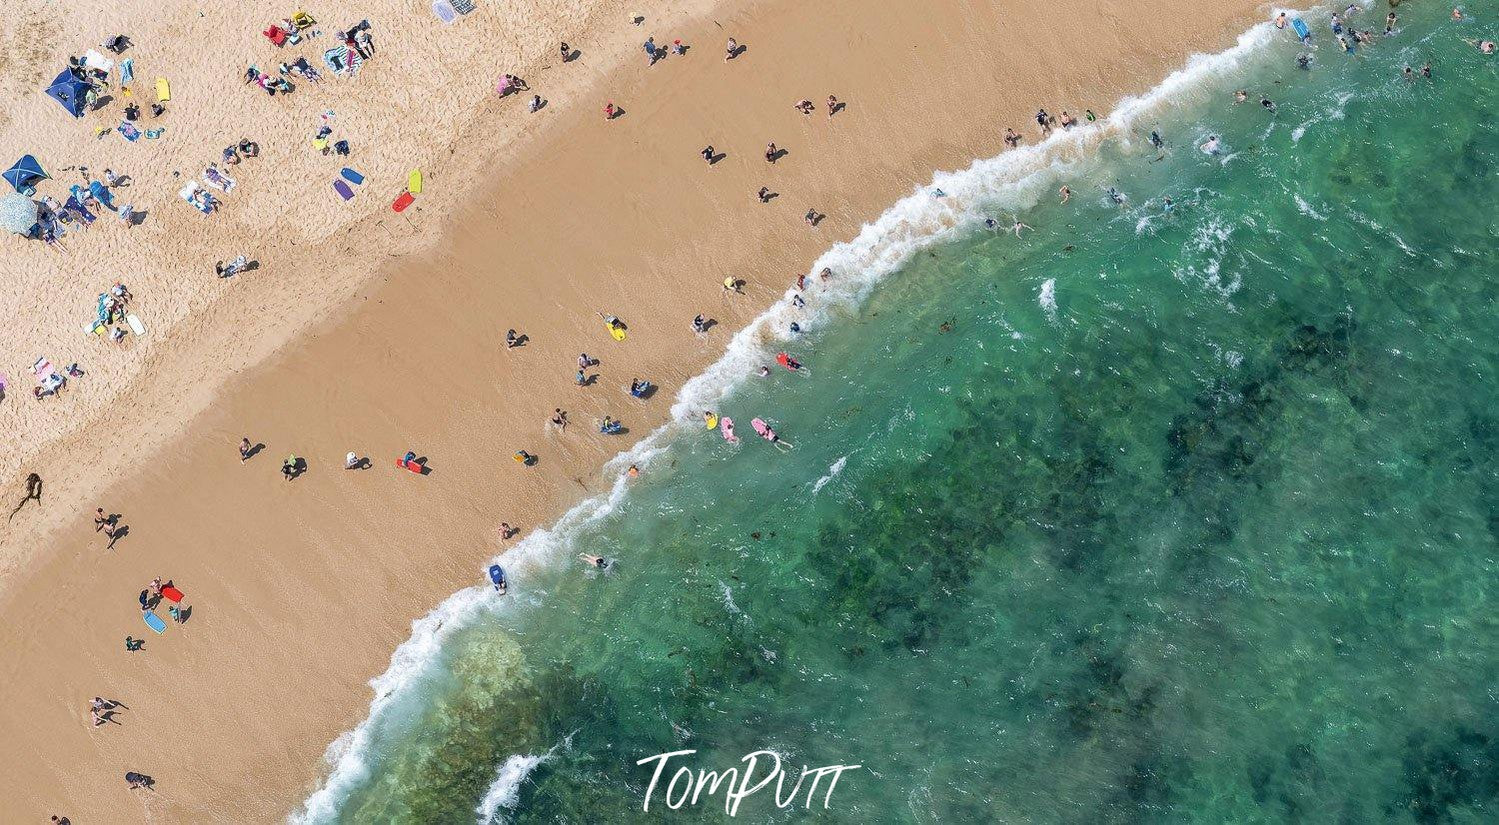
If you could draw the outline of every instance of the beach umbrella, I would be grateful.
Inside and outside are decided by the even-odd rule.
[[[29,198],[17,193],[7,193],[0,196],[0,226],[17,234],[29,235],[38,222],[39,209],[37,204]]]
[[[46,90],[47,94],[55,99],[75,117],[82,117],[85,110],[85,95],[90,88],[89,84],[74,74],[72,70],[63,70],[52,82]]]
[[[34,156],[27,154],[19,160],[8,170],[3,173],[3,177],[6,181],[10,182],[15,190],[24,194],[30,194],[30,190],[34,191],[34,183],[49,177]]]

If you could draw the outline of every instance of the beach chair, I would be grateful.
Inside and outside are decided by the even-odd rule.
[[[317,21],[304,11],[300,10],[292,14],[291,22],[298,31],[304,30],[314,25]]]
[[[273,24],[262,32],[269,39],[278,47],[282,47],[287,43],[288,33],[278,25]]]

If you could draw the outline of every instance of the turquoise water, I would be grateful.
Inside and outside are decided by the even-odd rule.
[[[783,753],[794,780],[802,765],[856,764],[830,794],[777,809],[770,789],[745,799],[737,815],[753,821],[884,822],[1479,822],[1499,820],[1499,635],[1489,593],[1496,581],[1499,328],[1491,277],[1499,240],[1499,84],[1495,64],[1461,42],[1487,24],[1452,25],[1437,6],[1404,4],[1402,32],[1349,60],[1323,44],[1309,73],[1294,68],[1295,46],[1279,38],[1253,73],[1207,79],[1201,100],[1149,122],[1169,143],[1161,159],[1139,136],[1103,145],[1065,207],[1051,198],[1019,215],[1036,229],[1017,238],[977,228],[921,252],[859,306],[789,345],[812,373],[749,379],[722,404],[745,441],[736,448],[709,434],[677,439],[614,510],[514,587],[507,606],[448,635],[434,666],[371,729],[364,765],[333,818],[354,822],[585,822],[725,819],[723,792],[670,812],[658,787],[644,812],[652,755],[695,748],[680,764],[722,771],[760,748]],[[766,416],[796,448],[783,453],[754,438],[748,420]],[[1230,101],[1239,86],[1275,98],[1278,114]],[[580,549],[617,560],[603,575],[569,558]],[[1407,84],[1399,68],[1430,59],[1436,78]],[[1212,133],[1223,136],[1225,154],[1209,158],[1194,147]],[[1123,209],[1106,200],[1106,185],[1129,195]]]

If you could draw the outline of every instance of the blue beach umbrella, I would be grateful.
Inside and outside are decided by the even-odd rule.
[[[28,197],[15,193],[6,193],[0,196],[0,226],[13,233],[25,235],[29,235],[38,223],[39,208],[37,204]]]
[[[85,110],[85,95],[90,87],[88,83],[78,77],[70,70],[64,70],[55,78],[46,90],[47,94],[55,99],[75,117],[82,117]]]
[[[33,192],[35,183],[49,177],[34,156],[27,154],[19,160],[8,170],[3,173],[3,178],[10,183],[17,192],[28,195]]]

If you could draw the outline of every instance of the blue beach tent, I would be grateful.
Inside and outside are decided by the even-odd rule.
[[[24,195],[31,195],[35,190],[35,183],[49,177],[34,156],[27,154],[19,160],[8,170],[3,173],[3,178],[10,183],[16,191]]]
[[[87,82],[79,78],[70,70],[64,70],[55,78],[46,90],[47,94],[55,99],[75,117],[82,117],[85,109],[85,95],[91,87]]]

